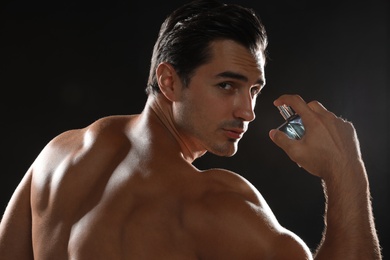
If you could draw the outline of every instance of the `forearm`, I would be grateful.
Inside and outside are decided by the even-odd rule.
[[[277,106],[285,104],[291,106],[301,117],[306,130],[305,134],[301,140],[291,140],[281,131],[271,130],[270,135],[271,139],[288,154],[290,158],[310,173],[323,179],[326,200],[325,221],[325,228],[322,240],[316,254],[316,259],[330,259],[334,260],[343,259],[362,259],[366,260],[375,259],[381,259],[378,239],[375,228],[372,212],[369,184],[361,154],[359,141],[353,124],[337,116],[328,110],[320,103],[316,101],[305,103],[301,97],[294,95],[283,95],[273,103]]]
[[[323,181],[326,200],[325,227],[322,242],[317,251],[315,259],[362,259],[366,260],[373,259],[381,259],[380,249],[372,212],[369,184],[363,163],[360,163],[347,173],[336,174],[337,178],[326,180]]]

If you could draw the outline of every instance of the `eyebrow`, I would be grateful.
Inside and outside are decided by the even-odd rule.
[[[230,71],[225,71],[216,75],[217,77],[222,78],[227,78],[239,80],[244,82],[248,82],[249,81],[247,77],[239,73],[234,72]],[[263,79],[258,79],[256,82],[256,84],[258,84],[262,86],[264,86],[265,83]]]

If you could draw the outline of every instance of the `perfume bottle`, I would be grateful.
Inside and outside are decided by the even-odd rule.
[[[281,114],[286,121],[280,126],[277,129],[285,133],[289,138],[298,140],[302,138],[305,132],[305,129],[300,116],[295,113],[290,107],[286,105],[281,105],[283,106],[278,106],[278,108]]]

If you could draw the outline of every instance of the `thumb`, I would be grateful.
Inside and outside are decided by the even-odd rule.
[[[297,159],[297,155],[296,153],[300,150],[295,148],[297,148],[297,140],[294,139],[290,139],[285,133],[281,131],[276,129],[272,129],[271,131],[270,129],[269,135],[272,141],[286,153],[292,161],[296,162],[299,167],[301,167],[300,163],[297,162],[296,157]]]
[[[288,149],[294,141],[295,140],[290,139],[286,134],[281,131],[276,129],[272,129],[271,131],[270,129],[269,135],[270,139],[279,147],[285,151],[289,150]]]

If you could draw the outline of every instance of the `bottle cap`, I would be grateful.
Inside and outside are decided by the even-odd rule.
[[[279,109],[280,113],[283,117],[286,120],[295,114],[291,108],[291,107],[286,105],[282,105],[277,107]]]

